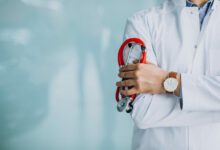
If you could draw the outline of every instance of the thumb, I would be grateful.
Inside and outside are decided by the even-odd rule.
[[[136,64],[140,62],[138,60],[134,60],[133,63]]]

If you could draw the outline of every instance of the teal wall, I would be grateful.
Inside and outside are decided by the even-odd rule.
[[[79,0],[0,0],[0,150],[114,150],[130,150],[133,123],[129,115],[124,113],[118,113],[116,110],[116,103],[114,98],[115,88],[115,82],[118,80],[117,75],[117,51],[121,44],[126,18],[135,12],[159,3],[161,1],[151,0]]]

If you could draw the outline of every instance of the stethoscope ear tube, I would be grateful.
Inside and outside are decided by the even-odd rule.
[[[146,65],[146,48],[145,44],[141,39],[135,38],[129,38],[131,39],[127,39],[121,46],[118,52],[118,63],[119,67],[123,67],[124,65],[128,65],[124,62],[123,57],[123,53],[125,46],[129,45],[127,46],[132,49],[132,43],[135,43],[140,45],[141,46],[142,56],[140,59],[140,63],[145,63]],[[126,97],[122,95],[121,94],[121,99],[119,98],[120,92],[120,88],[118,87],[116,91],[116,93],[115,97],[118,104],[117,105],[117,109],[120,113],[121,112],[126,108],[127,108],[126,111],[127,113],[131,113],[133,109],[133,102],[136,96],[137,95],[131,95],[133,96]]]
[[[131,39],[127,39],[121,46],[118,52],[118,65],[120,66],[124,66],[125,64],[124,60],[123,59],[123,53],[125,46],[129,44],[130,43],[137,43],[141,45],[141,47],[143,47],[142,51],[144,51],[143,54],[144,52],[146,56],[146,48],[145,44],[141,39],[137,38],[129,38]],[[143,58],[142,61],[144,61]],[[146,64],[146,59],[145,61]],[[143,63],[144,63],[144,62],[140,62]]]

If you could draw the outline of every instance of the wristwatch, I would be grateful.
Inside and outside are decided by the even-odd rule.
[[[175,72],[169,72],[168,77],[164,80],[163,84],[164,90],[165,88],[166,93],[173,94],[174,94],[174,93],[178,86],[177,73]]]

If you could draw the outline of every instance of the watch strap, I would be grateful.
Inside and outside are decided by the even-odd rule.
[[[177,76],[177,72],[169,72],[168,78],[175,78],[176,80]]]

